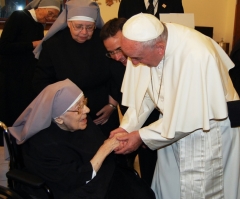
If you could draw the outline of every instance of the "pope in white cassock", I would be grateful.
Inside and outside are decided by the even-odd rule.
[[[152,183],[152,187],[157,199],[231,199],[240,199],[240,135],[239,128],[231,128],[226,101],[240,100],[227,73],[234,65],[219,45],[210,38],[194,30],[184,26],[172,23],[162,23],[152,15],[140,13],[129,19],[125,24],[122,31],[123,35],[121,45],[123,52],[129,57],[122,87],[123,97],[122,104],[129,107],[123,118],[119,128],[111,132],[111,136],[123,130],[126,134],[117,138],[122,141],[122,146],[117,149],[115,153],[125,154],[135,150],[144,142],[151,150],[158,150],[158,158]],[[159,110],[159,120],[143,128],[141,126],[155,107]]]

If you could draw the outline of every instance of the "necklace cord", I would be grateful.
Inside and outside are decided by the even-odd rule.
[[[152,75],[152,68],[150,68],[151,78],[151,83],[153,98],[153,102],[155,106],[155,107],[159,112],[160,110],[158,107],[158,103],[160,96],[161,88],[163,79],[164,65],[165,57],[163,57],[163,59],[161,60],[163,60],[162,75],[160,82],[159,90],[157,100],[157,102],[155,102],[155,99],[153,87],[153,83],[152,78],[153,80]]]

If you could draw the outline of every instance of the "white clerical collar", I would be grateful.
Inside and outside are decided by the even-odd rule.
[[[35,11],[35,9],[30,9],[32,10],[28,10],[35,21],[38,22]]]
[[[165,57],[163,57],[163,58],[159,63],[157,67],[154,67],[158,70],[162,70],[164,66],[164,61]]]

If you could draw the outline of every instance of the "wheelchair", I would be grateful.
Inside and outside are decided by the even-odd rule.
[[[8,188],[4,187],[0,185],[0,198],[15,199],[24,199],[15,192]]]
[[[0,121],[0,127],[3,129],[3,133],[9,153],[10,159],[9,166],[9,170],[6,174],[8,182],[8,188],[0,186],[0,197],[1,199],[1,194],[6,197],[10,199],[40,199],[38,197],[28,193],[25,191],[21,190],[21,186],[27,187],[32,190],[36,190],[36,192],[40,190],[43,190],[48,199],[54,199],[54,196],[50,188],[46,185],[45,181],[38,176],[29,172],[25,170],[22,156],[20,147],[16,144],[16,140],[15,139],[9,132],[7,127],[4,123]]]
[[[4,136],[9,153],[10,159],[9,170],[6,174],[8,181],[8,190],[16,193],[20,197],[7,197],[10,199],[48,199],[54,199],[54,195],[50,188],[49,188],[44,180],[35,174],[31,173],[25,169],[24,164],[23,157],[21,151],[21,145],[17,145],[16,140],[9,132],[7,126],[2,122],[0,122],[0,125],[3,129]],[[139,182],[140,177],[138,173],[132,168],[123,165],[119,165],[120,173],[124,170],[127,176],[131,176],[129,178],[133,179],[134,182]],[[41,194],[44,193],[44,196]]]

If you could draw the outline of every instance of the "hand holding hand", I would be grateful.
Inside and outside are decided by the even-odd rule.
[[[108,150],[109,148],[109,153],[111,153],[114,149],[120,145],[120,141],[118,140],[117,140],[116,136],[111,137],[113,138],[107,138],[109,139],[105,140],[103,146],[107,148]]]
[[[120,127],[110,132],[110,134],[109,138],[113,137],[115,134],[120,133],[128,133],[126,130]]]
[[[127,134],[125,134],[118,136],[117,135],[117,139],[122,142],[123,142],[123,146],[121,149],[119,146],[118,151],[116,148],[115,150],[116,154],[127,154],[132,152],[138,149],[138,148],[142,143],[142,141],[138,131],[135,131]]]
[[[92,159],[90,161],[94,170],[97,172],[100,168],[102,164],[105,159],[115,148],[119,146],[120,142],[121,141],[117,140],[117,136],[113,136],[112,138],[108,138],[107,141],[106,139],[99,149]]]

